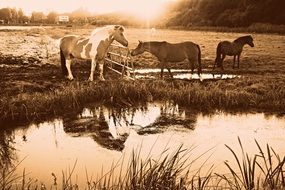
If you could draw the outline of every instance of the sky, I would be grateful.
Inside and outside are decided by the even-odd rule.
[[[106,13],[119,11],[133,14],[137,16],[142,17],[148,18],[154,17],[163,11],[163,4],[169,1],[175,1],[173,0],[0,0],[0,8],[6,7],[17,8],[22,8],[25,14],[29,15],[33,11],[41,11],[47,13],[51,11],[55,11],[61,13],[67,12],[71,12],[77,9],[82,8],[87,10],[93,13]]]

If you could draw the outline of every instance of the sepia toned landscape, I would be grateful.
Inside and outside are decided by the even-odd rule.
[[[12,13],[17,8],[9,8],[12,16],[5,20],[4,13],[7,9],[0,3],[0,19],[4,20],[0,27],[0,161],[0,189],[284,189],[285,183],[284,171],[285,99],[285,58],[284,13],[279,11],[278,0],[265,2],[253,1],[233,1],[231,5],[221,0],[191,0],[185,1],[154,2],[148,16],[138,9],[136,16],[130,17],[132,8],[117,12],[94,14],[89,10],[82,8],[70,13],[60,14],[58,10],[42,13],[43,18],[39,20],[40,11],[36,10],[29,15],[20,16],[18,8],[17,18]],[[100,77],[101,70],[99,60],[95,71],[94,81],[89,81],[91,59],[72,59],[71,69],[75,79],[69,80],[62,72],[62,61],[60,55],[61,40],[64,36],[75,35],[86,38],[92,37],[91,32],[110,24],[124,26],[123,36],[128,40],[128,47],[124,47],[114,40],[115,49],[110,49],[106,52],[103,71],[105,82]],[[202,75],[198,76],[196,63],[193,75],[187,60],[167,63],[164,72],[164,78],[160,77],[160,60],[148,51],[135,56],[129,55],[140,43],[150,41],[177,43],[190,41],[198,45],[201,52]],[[240,67],[233,68],[233,56],[225,56],[222,70],[219,66],[214,69],[218,43],[226,40],[232,42],[238,38],[249,35],[253,38],[254,48],[244,44],[240,59]],[[55,22],[59,15],[68,15],[69,22]],[[127,60],[131,63],[129,67],[119,66]],[[141,7],[148,8],[150,2],[146,1]],[[119,64],[113,65],[106,59],[111,59]],[[168,66],[172,70],[173,78],[167,70]],[[119,72],[114,72],[107,67],[113,68]],[[261,9],[270,16],[261,13]],[[114,60],[114,54],[119,56]]]

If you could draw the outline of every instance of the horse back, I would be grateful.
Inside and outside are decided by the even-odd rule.
[[[65,55],[65,56],[69,56],[77,58],[90,58],[89,53],[91,49],[91,44],[88,44],[89,40],[88,38],[81,38],[77,36],[71,35],[70,36],[66,36],[61,39],[60,42],[60,48]]]
[[[166,47],[167,51],[167,58],[171,61],[175,62],[176,61],[182,61],[186,59],[196,60],[197,58],[197,56],[200,51],[198,45],[192,42],[188,41],[187,42],[177,43],[171,44],[173,43],[167,43]]]
[[[219,43],[218,46],[220,49],[220,51],[222,54],[231,56],[239,54],[242,50],[242,46],[241,46],[238,44],[234,42],[224,41],[223,41]]]

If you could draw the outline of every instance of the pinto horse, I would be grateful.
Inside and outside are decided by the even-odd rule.
[[[146,42],[139,41],[139,42],[138,46],[131,52],[132,57],[136,55],[141,54],[146,51],[156,56],[160,62],[161,72],[161,79],[163,76],[163,72],[164,68],[167,63],[179,62],[183,61],[187,59],[191,65],[191,69],[193,75],[194,69],[194,64],[197,63],[198,65],[198,73],[201,80],[201,75],[200,75],[202,71],[201,66],[201,51],[199,45],[189,41],[185,42],[172,44],[165,41],[161,42],[154,41]],[[173,76],[169,67],[167,67],[169,73],[172,78]]]
[[[233,56],[234,56],[233,63],[233,70],[235,66],[236,57],[237,55],[238,67],[239,69],[240,61],[240,56],[242,52],[244,45],[248,44],[249,46],[254,47],[253,39],[252,36],[248,35],[246,36],[240,37],[233,41],[234,42],[224,41],[220,42],[217,47],[216,54],[216,58],[214,63],[213,70],[214,70],[216,65],[222,69],[223,71],[223,60],[225,59],[226,55]]]
[[[64,76],[70,80],[74,78],[71,71],[71,62],[72,58],[91,59],[91,70],[89,80],[93,82],[93,77],[97,62],[99,65],[100,76],[99,77],[100,80],[105,80],[103,76],[103,68],[104,60],[107,50],[110,45],[114,40],[118,42],[124,46],[128,46],[128,42],[123,34],[124,30],[123,26],[117,25],[116,26],[110,25],[112,26],[107,26],[100,28],[94,30],[89,38],[82,38],[77,36],[71,35],[63,37],[60,41],[60,52],[62,72]]]

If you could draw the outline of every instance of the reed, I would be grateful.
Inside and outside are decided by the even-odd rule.
[[[124,155],[117,163],[113,163],[110,170],[106,172],[101,172],[94,181],[91,176],[90,178],[86,169],[87,190],[143,190],[150,189],[173,190],[181,189],[184,190],[189,189],[194,190],[221,190],[225,189],[236,190],[251,190],[255,189],[266,190],[283,190],[285,187],[284,165],[285,161],[285,156],[281,157],[267,144],[264,150],[256,140],[255,142],[259,152],[250,157],[245,151],[243,145],[239,137],[238,142],[241,149],[241,156],[237,152],[226,144],[226,148],[231,152],[234,157],[235,164],[227,161],[224,162],[229,171],[229,174],[212,173],[213,167],[207,168],[205,164],[207,160],[200,166],[198,170],[191,170],[191,166],[198,160],[202,158],[208,151],[196,158],[191,158],[191,151],[194,149],[184,149],[182,145],[178,147],[176,151],[170,153],[166,147],[162,153],[157,156],[153,156],[149,153],[146,158],[142,158],[141,151],[141,147],[133,150],[127,159]],[[76,190],[80,188],[76,181],[77,177],[74,173],[77,161],[75,161],[74,165],[66,171],[62,173],[61,181],[59,181],[56,175],[52,173],[53,184],[49,187],[32,178],[28,178],[25,169],[22,175],[17,175],[16,170],[20,163],[10,169],[1,170],[0,183],[0,189],[61,189]],[[201,176],[201,169],[208,171]]]
[[[224,175],[216,174],[227,183],[229,188],[232,189],[242,190],[244,189],[249,190],[258,189],[262,189],[269,190],[276,189],[276,190],[285,188],[284,177],[284,170],[285,156],[281,157],[274,151],[274,149],[267,144],[265,151],[262,149],[260,144],[255,139],[256,146],[258,147],[259,153],[255,154],[252,158],[245,151],[241,142],[240,138],[237,138],[241,149],[242,154],[240,157],[233,149],[226,145],[226,146],[230,151],[233,155],[235,159],[237,167],[235,167],[228,162],[224,162],[229,171],[231,175]]]

